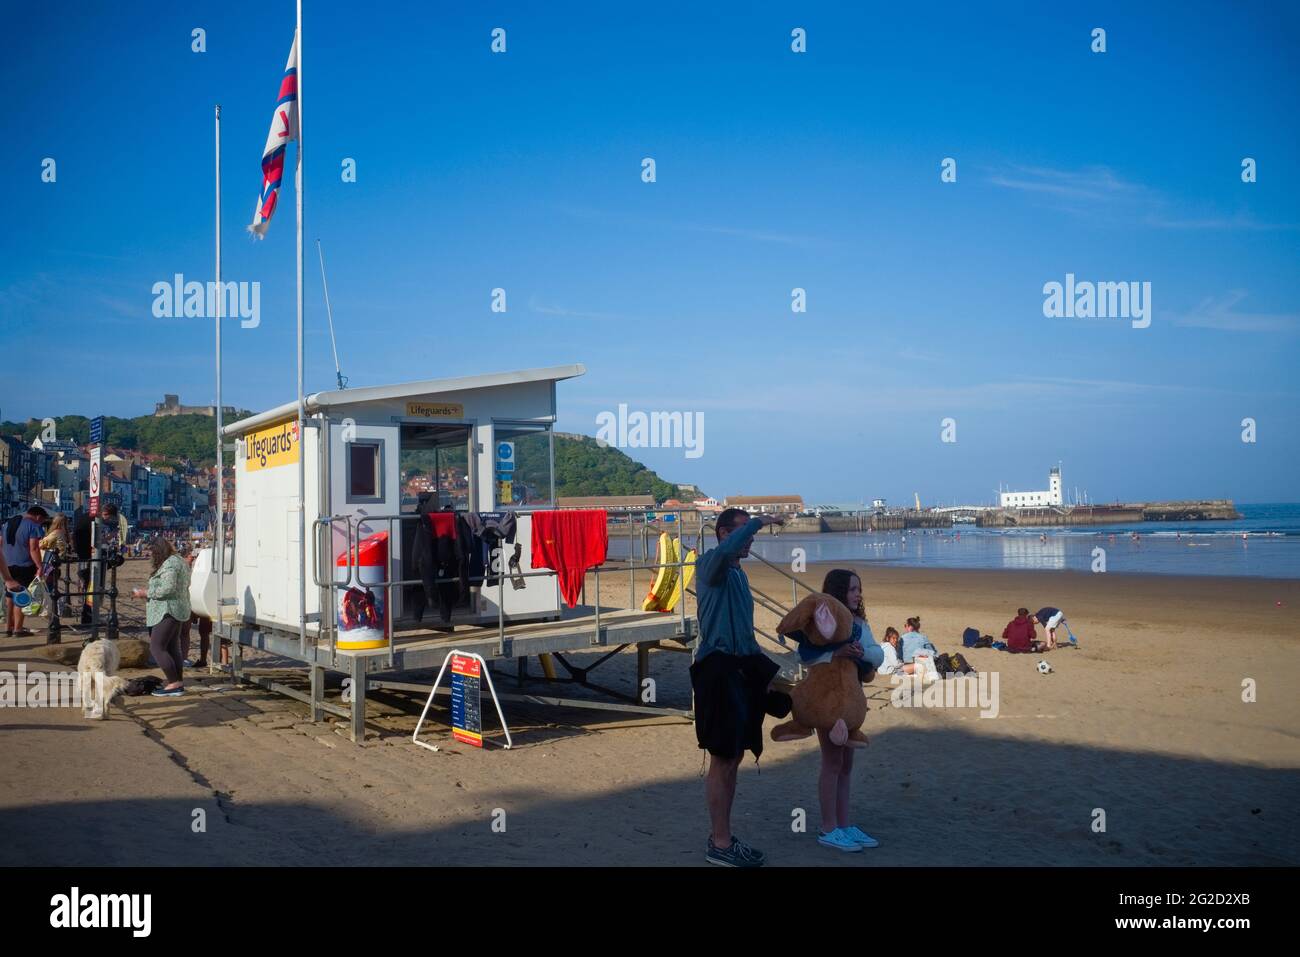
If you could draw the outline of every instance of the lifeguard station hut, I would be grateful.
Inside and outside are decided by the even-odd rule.
[[[261,683],[311,703],[313,721],[328,712],[350,717],[353,741],[363,739],[367,688],[428,689],[401,679],[404,673],[440,667],[452,649],[477,653],[487,660],[515,658],[522,679],[530,656],[636,646],[639,679],[648,671],[651,646],[685,650],[697,631],[683,598],[675,615],[600,604],[601,567],[594,568],[595,588],[575,609],[562,605],[555,572],[531,566],[533,514],[556,508],[553,433],[557,384],[586,372],[582,364],[314,393],[303,398],[301,435],[296,401],[224,426],[222,438],[235,440],[234,535],[219,575],[210,558],[195,568],[211,569],[208,604],[218,605],[213,579],[220,577],[221,607],[199,608],[213,618],[217,633],[233,642],[236,677],[240,676],[243,648],[253,648],[298,660],[310,669],[310,693],[266,681]],[[431,505],[445,513],[514,513],[514,546],[490,580],[461,596],[447,618],[425,611],[421,620],[412,552],[420,522]],[[325,702],[325,671],[341,672],[352,680],[347,707]],[[624,560],[631,592],[636,569],[656,566],[636,563],[632,518],[609,511],[612,525],[625,518],[630,539]],[[529,696],[529,701],[591,705],[591,701]],[[349,591],[369,596],[364,607],[348,609]],[[605,707],[665,713],[633,701]],[[368,617],[369,632],[347,630],[357,616]],[[588,668],[573,668],[583,684]]]

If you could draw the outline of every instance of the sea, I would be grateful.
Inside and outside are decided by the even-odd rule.
[[[1300,503],[1236,505],[1243,518],[1233,521],[1195,522],[1144,522],[1097,526],[1012,529],[981,529],[966,524],[947,529],[809,534],[759,533],[750,552],[775,563],[790,564],[794,548],[803,548],[807,562],[875,563],[906,567],[1092,571],[1103,560],[1105,573],[1251,577],[1300,579]]]

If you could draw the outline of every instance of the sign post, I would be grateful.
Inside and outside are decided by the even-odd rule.
[[[450,666],[452,674],[452,702],[451,707],[453,736],[455,740],[482,748],[486,742],[482,735],[481,712],[481,690],[480,679],[485,679],[506,739],[503,749],[512,748],[512,738],[493,685],[486,661],[478,654],[452,650],[443,662],[412,736],[413,743],[426,749],[437,752],[440,747],[419,740],[418,735],[436,695],[443,676]]]

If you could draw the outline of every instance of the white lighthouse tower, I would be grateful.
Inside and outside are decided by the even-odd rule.
[[[1049,469],[1049,489],[1027,492],[1001,492],[1000,503],[1002,508],[1038,508],[1052,506],[1061,506],[1063,503],[1061,469],[1057,466]]]

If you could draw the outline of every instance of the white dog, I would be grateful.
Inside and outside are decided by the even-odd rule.
[[[78,662],[78,676],[82,700],[83,718],[103,720],[107,718],[111,700],[122,693],[128,683],[127,679],[116,674],[120,661],[120,653],[114,641],[101,639],[84,646]]]

